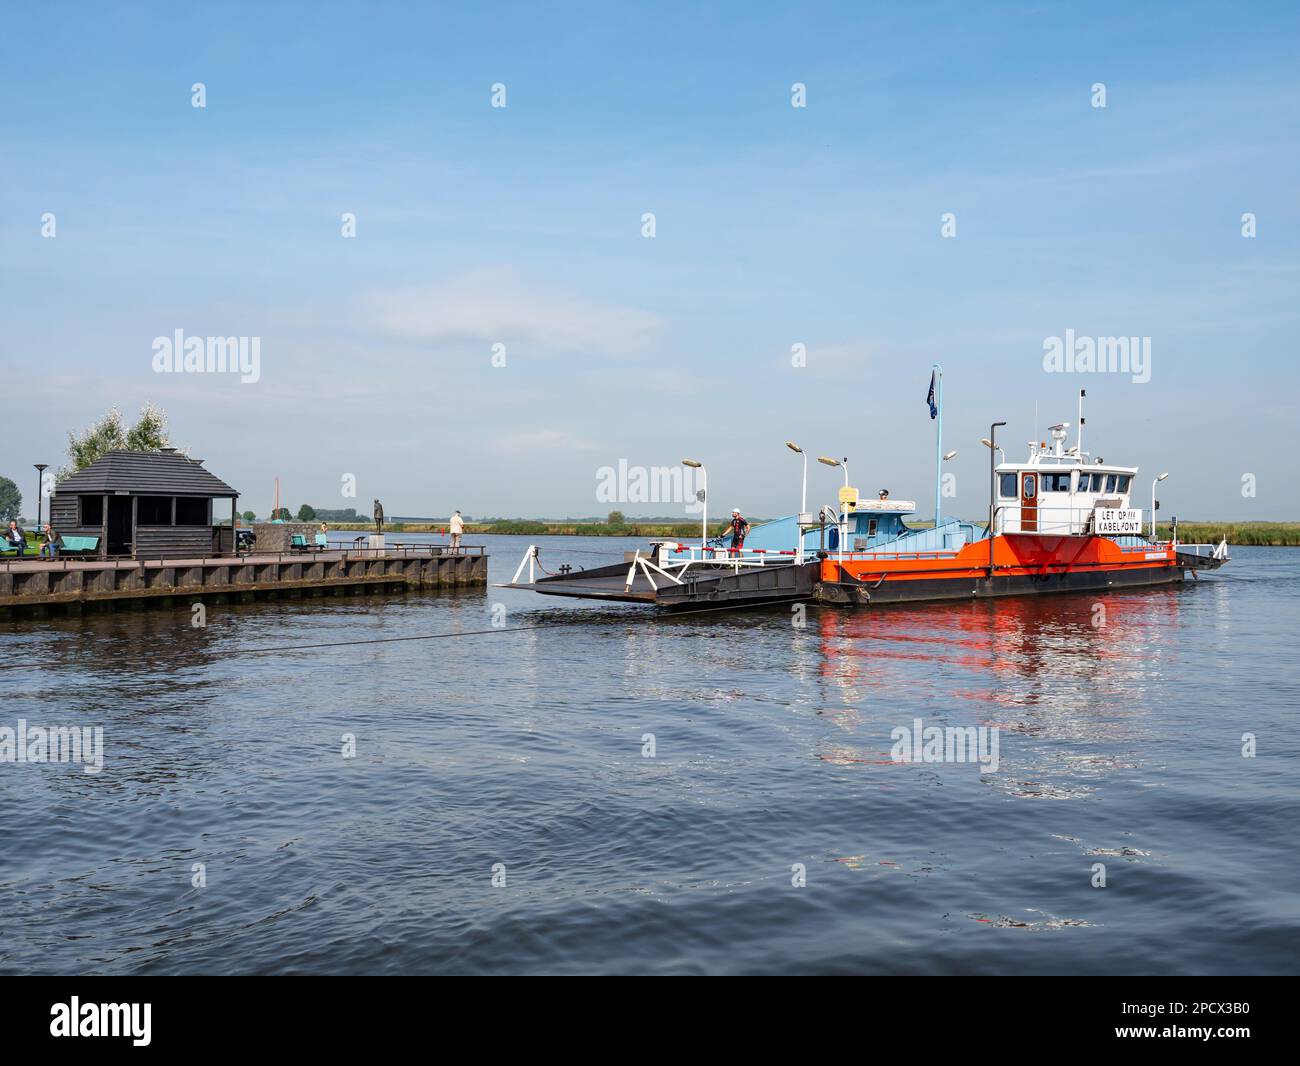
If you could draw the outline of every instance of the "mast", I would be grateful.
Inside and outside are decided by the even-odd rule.
[[[1083,460],[1082,437],[1085,421],[1082,413],[1083,407],[1083,400],[1086,395],[1086,389],[1079,389],[1078,408],[1077,437],[1076,448],[1080,462]]]

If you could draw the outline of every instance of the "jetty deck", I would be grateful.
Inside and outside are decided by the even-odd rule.
[[[101,559],[61,558],[53,561],[9,558],[0,561],[0,618],[35,609],[64,608],[75,614],[88,605],[116,606],[174,599],[248,601],[282,595],[400,591],[413,588],[486,586],[488,557],[482,546],[392,546],[379,549],[357,548],[154,559],[119,558]]]

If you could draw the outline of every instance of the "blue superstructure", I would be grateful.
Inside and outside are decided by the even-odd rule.
[[[944,519],[938,527],[912,529],[905,524],[904,516],[915,512],[915,505],[908,501],[872,501],[854,510],[847,516],[847,535],[844,550],[886,553],[904,553],[959,550],[963,545],[985,538],[985,527],[957,519]],[[791,515],[753,526],[744,543],[747,550],[793,551],[798,541],[798,515]],[[804,554],[813,553],[823,547],[829,551],[839,550],[840,527],[828,512],[825,530],[818,526],[803,531]],[[729,547],[730,537],[711,539],[710,546],[721,548]]]

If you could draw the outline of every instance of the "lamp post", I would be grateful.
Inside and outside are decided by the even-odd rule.
[[[989,437],[981,440],[990,449],[990,487],[988,532],[989,544],[989,577],[992,578],[994,566],[994,526],[996,491],[996,464],[998,448],[996,441],[996,429],[1006,425],[1005,421],[991,424]]]
[[[707,543],[707,472],[702,463],[691,459],[681,459],[682,465],[703,471],[704,486],[697,493],[697,498],[702,506],[702,526],[701,559],[706,555]]]
[[[833,467],[842,467],[844,471],[844,484],[846,488],[849,483],[849,479],[847,465],[847,457],[839,460],[830,457],[822,456],[818,456],[818,462]]]
[[[786,441],[786,446],[795,453],[801,455],[803,462],[803,475],[800,512],[796,516],[796,558],[802,564],[802,547],[804,535],[803,528],[801,524],[806,511],[807,475],[807,453],[793,441]]]
[[[942,455],[942,461],[945,462],[952,460],[957,454],[957,450],[950,450]],[[936,503],[936,523],[935,527],[937,530],[939,523],[939,516],[938,503]],[[938,494],[936,497],[936,501],[938,501]]]
[[[803,482],[801,500],[800,516],[806,512],[807,472],[807,455],[802,448],[792,441],[786,441],[786,446],[795,453],[801,455],[803,459]]]
[[[1151,538],[1154,542],[1156,538],[1156,512],[1158,505],[1155,496],[1157,483],[1164,481],[1169,476],[1169,472],[1163,472],[1153,479],[1151,497],[1152,502],[1151,511]]]
[[[844,542],[847,536],[847,517],[845,509],[845,503],[841,500],[839,514],[840,518],[838,539],[839,543],[838,550],[842,561],[844,549]],[[849,475],[847,465],[847,457],[838,460],[827,456],[818,456],[818,462],[831,467],[842,467],[844,472],[844,485],[847,489],[849,483]]]
[[[40,463],[33,464],[38,472],[38,514],[37,531],[39,532],[42,527],[43,505],[43,471],[47,468],[48,464]]]

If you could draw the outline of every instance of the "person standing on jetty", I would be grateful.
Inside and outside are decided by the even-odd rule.
[[[5,538],[10,547],[16,548],[17,557],[25,556],[26,540],[25,532],[18,526],[17,521],[11,519],[5,531]]]
[[[464,528],[461,512],[457,509],[451,517],[449,524],[450,540],[450,548],[454,551],[459,551]]]
[[[731,534],[731,551],[740,551],[743,547],[744,540],[750,528],[749,524],[742,516],[738,509],[732,509],[731,518],[727,531]],[[724,531],[724,536],[728,535]]]

